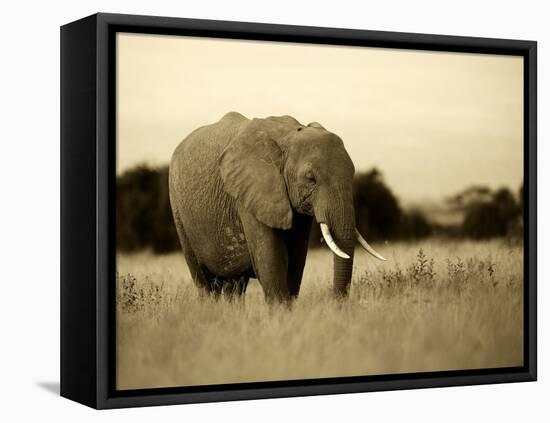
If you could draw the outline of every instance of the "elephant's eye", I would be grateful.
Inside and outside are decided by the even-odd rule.
[[[316,181],[315,176],[312,171],[307,171],[305,175],[305,177],[308,181],[313,182],[315,182]]]

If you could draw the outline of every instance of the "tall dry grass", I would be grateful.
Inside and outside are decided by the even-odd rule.
[[[117,299],[117,388],[127,389],[381,374],[517,366],[523,364],[523,248],[500,241],[480,242],[446,242],[434,240],[420,243],[378,245],[377,249],[387,256],[388,261],[382,264],[357,250],[351,293],[346,301],[337,301],[331,295],[332,258],[328,250],[311,251],[308,257],[300,295],[292,308],[267,306],[257,281],[251,280],[244,302],[199,300],[182,255],[155,256],[148,253],[118,256]]]

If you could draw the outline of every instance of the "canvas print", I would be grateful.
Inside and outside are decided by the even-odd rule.
[[[523,365],[524,230],[523,226],[524,70],[522,56],[442,52],[126,33],[116,34],[116,389],[123,390],[515,367]]]

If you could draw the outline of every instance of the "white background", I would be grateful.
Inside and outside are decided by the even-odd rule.
[[[342,0],[306,2],[280,0],[247,2],[243,0],[177,2],[160,0],[86,1],[3,2],[2,8],[0,74],[2,114],[0,154],[2,267],[0,298],[0,420],[7,421],[42,419],[46,421],[64,420],[157,421],[178,419],[186,421],[294,421],[300,419],[311,421],[347,421],[352,420],[420,422],[531,421],[548,421],[549,369],[547,364],[549,315],[546,281],[550,271],[548,263],[550,230],[544,219],[550,213],[550,201],[546,184],[550,182],[550,148],[548,143],[550,107],[548,95],[550,68],[548,12],[544,1],[402,1],[350,2]],[[539,382],[529,383],[408,391],[148,408],[97,412],[57,396],[59,367],[59,26],[97,11],[260,22],[537,40],[539,44],[539,252]]]

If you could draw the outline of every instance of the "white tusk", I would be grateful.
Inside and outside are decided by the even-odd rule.
[[[380,260],[385,261],[386,261],[386,259],[374,250],[367,242],[356,228],[356,232],[357,238],[362,247],[369,253]]]
[[[350,259],[350,256],[340,249],[336,243],[335,242],[331,234],[327,224],[323,223],[320,224],[320,225],[323,236],[327,244],[332,251],[333,253],[342,258],[346,259]]]

